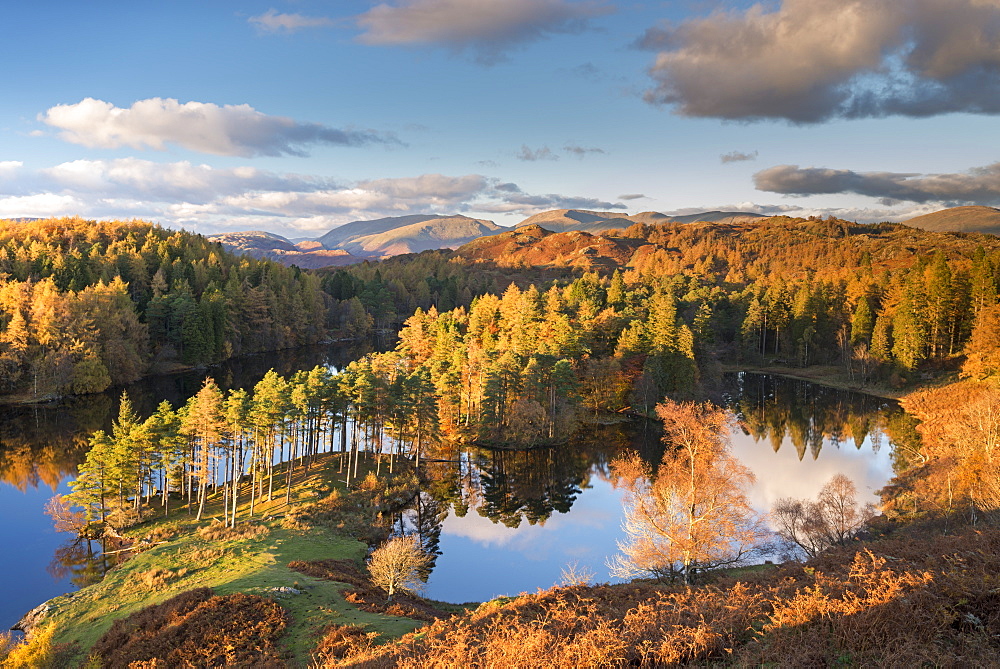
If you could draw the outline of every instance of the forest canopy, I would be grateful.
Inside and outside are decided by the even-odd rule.
[[[319,277],[272,262],[233,256],[199,235],[169,230],[145,222],[97,221],[71,218],[20,223],[0,220],[0,393],[26,394],[36,398],[61,394],[98,392],[112,385],[133,382],[149,371],[178,365],[203,365],[246,354],[320,342],[338,322],[341,305],[322,290]]]

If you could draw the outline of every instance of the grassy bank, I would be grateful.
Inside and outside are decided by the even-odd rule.
[[[283,469],[276,470],[274,500],[256,505],[255,519],[249,519],[249,488],[244,489],[237,528],[225,528],[215,517],[222,517],[221,495],[209,501],[205,519],[196,522],[180,504],[168,515],[154,518],[123,532],[126,541],[149,547],[107,573],[103,581],[48,602],[52,608],[45,621],[56,624],[55,644],[63,646],[69,667],[86,661],[90,649],[114,622],[187,591],[208,586],[217,595],[243,593],[275,599],[288,613],[286,633],[280,640],[280,652],[290,666],[306,666],[323,629],[331,625],[357,625],[383,639],[399,637],[424,623],[413,619],[360,610],[343,596],[347,584],[307,575],[289,568],[289,563],[343,560],[361,567],[369,545],[357,539],[357,528],[368,529],[368,540],[376,539],[380,513],[407,500],[415,482],[411,469],[398,466],[390,484],[385,462],[376,481],[372,461],[359,470],[359,485],[347,491],[336,455],[325,455],[306,473],[300,465],[294,476],[288,503],[285,498]]]

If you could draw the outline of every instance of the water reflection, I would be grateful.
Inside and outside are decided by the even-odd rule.
[[[398,521],[402,532],[416,534],[436,560],[429,575],[427,595],[449,601],[481,601],[495,595],[530,591],[559,582],[561,569],[575,560],[602,581],[609,579],[604,560],[616,552],[616,540],[621,538],[621,497],[610,481],[610,462],[625,449],[637,449],[650,464],[659,462],[664,452],[656,422],[640,421],[600,426],[589,425],[564,447],[527,451],[505,451],[442,445],[428,451],[423,465],[427,483],[412,507]],[[726,401],[741,425],[731,435],[735,452],[758,476],[750,498],[759,509],[766,510],[780,497],[813,497],[834,472],[846,473],[872,498],[905,457],[905,451],[886,447],[916,438],[912,421],[891,401],[763,375],[741,374],[726,380],[732,390]],[[52,535],[36,493],[65,492],[65,481],[83,456],[88,433],[108,427],[118,404],[119,391],[40,407],[0,408],[0,530],[10,537],[31,525],[36,535]],[[50,596],[87,583],[102,571],[92,558],[97,545],[68,544],[56,551],[60,538],[7,556],[5,571],[30,584],[22,594],[0,603],[0,622],[13,621],[56,589]],[[320,364],[341,367],[365,351],[331,347],[250,358],[208,371],[224,389],[252,386],[272,367],[284,375]],[[204,373],[156,378],[127,389],[139,411],[147,416],[163,398],[177,406],[199,389]],[[26,495],[3,495],[4,489],[25,491]],[[49,574],[41,569],[56,552]]]
[[[616,550],[616,541],[621,538],[621,495],[610,482],[610,462],[626,449],[635,449],[658,461],[662,454],[658,424],[646,421],[587,427],[567,446],[527,451],[508,451],[447,446],[431,453],[425,467],[428,481],[424,494],[439,501],[443,510],[437,536],[441,552],[427,586],[427,596],[448,601],[484,600],[493,596],[546,587],[560,581],[562,568],[574,562],[606,579],[605,559]]]
[[[888,414],[901,411],[895,401],[818,385],[804,381],[761,374],[739,373],[726,375],[726,386],[732,389],[726,398],[727,407],[734,413],[745,433],[752,436],[757,441],[767,440],[776,452],[789,440],[800,461],[808,454],[815,461],[826,443],[838,449],[842,443],[851,442],[859,450],[869,437],[874,448],[879,449]]]
[[[75,587],[80,588],[99,582],[110,567],[102,545],[89,539],[77,539],[66,543],[57,548],[53,557],[46,570],[56,580],[68,579]]]
[[[885,446],[917,436],[903,434],[899,427],[905,423],[904,414],[895,401],[816,385],[805,381],[758,374],[743,373],[728,375],[727,386],[732,389],[727,405],[740,423],[731,436],[732,450],[756,476],[757,482],[750,492],[750,500],[758,510],[766,512],[782,497],[815,499],[820,487],[837,473],[846,474],[857,486],[861,503],[878,502],[877,492],[894,473],[894,450]]]
[[[637,449],[649,463],[658,463],[664,452],[656,422],[643,422],[584,429],[567,447],[520,453],[456,449],[433,456],[444,461],[426,465],[432,481],[425,491],[452,512],[444,516],[436,540],[441,553],[428,583],[427,595],[449,601],[481,601],[490,597],[547,587],[560,581],[562,568],[573,562],[595,574],[598,581],[609,580],[605,559],[617,552],[616,541],[621,538],[621,497],[610,481],[609,462],[626,448]],[[864,501],[878,501],[875,493],[892,475],[899,457],[889,445],[915,437],[911,421],[893,401],[817,386],[808,382],[742,373],[726,380],[731,392],[725,402],[738,421],[730,437],[735,454],[756,474],[757,482],[749,495],[755,507],[766,513],[780,497],[814,498],[822,486],[837,472],[854,479]]]
[[[110,430],[122,387],[105,393],[34,406],[0,406],[0,533],[7,546],[18,546],[18,550],[0,551],[0,573],[5,574],[4,597],[0,597],[0,630],[14,624],[23,613],[45,600],[90,582],[107,568],[102,559],[92,559],[99,546],[74,543],[73,538],[52,529],[52,521],[43,512],[46,501],[55,493],[67,494],[66,481],[76,475],[76,466],[84,460],[89,435],[99,429]],[[199,389],[206,375],[212,376],[223,389],[252,386],[272,367],[283,376],[321,364],[338,368],[376,348],[385,348],[376,342],[356,346],[321,346],[259,355],[232,361],[206,370],[150,378],[126,388],[139,414],[150,415],[164,398],[178,407]]]

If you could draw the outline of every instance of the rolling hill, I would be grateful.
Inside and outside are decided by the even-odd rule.
[[[456,215],[414,215],[365,221],[355,221],[336,228],[316,239],[301,238],[295,243],[284,237],[270,232],[252,231],[217,234],[208,238],[212,241],[222,243],[227,250],[253,257],[270,259],[287,264],[312,269],[356,263],[365,260],[443,248],[455,248],[474,239],[506,230],[491,221]]]
[[[902,223],[908,226],[936,232],[951,232],[980,233],[1000,236],[1000,209],[983,206],[961,206],[947,209],[906,220]]]

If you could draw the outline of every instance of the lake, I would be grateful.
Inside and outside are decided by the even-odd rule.
[[[585,427],[573,442],[560,448],[510,451],[440,446],[424,465],[430,482],[402,519],[405,531],[418,533],[438,554],[424,595],[451,602],[479,601],[548,587],[562,580],[562,571],[572,563],[598,581],[610,581],[605,561],[616,552],[616,541],[621,539],[621,495],[610,479],[610,462],[626,448],[637,449],[652,463],[663,454],[656,422],[637,421]],[[730,436],[734,452],[758,477],[750,498],[763,511],[781,497],[812,497],[834,473],[843,472],[853,479],[866,500],[877,501],[875,493],[892,475],[893,453],[891,433],[905,434],[907,416],[891,401],[787,379],[751,374],[735,374],[726,378],[726,402],[739,422]],[[26,611],[49,598],[71,590],[88,578],[86,555],[64,555],[68,537],[53,531],[43,505],[54,494],[67,492],[66,484],[85,452],[87,434],[108,428],[117,407],[119,391],[37,407],[9,407],[0,412],[0,528],[7,550],[0,554],[4,596],[0,598],[0,626],[9,627]],[[283,375],[321,363],[339,368],[366,351],[334,346],[248,358],[209,371],[223,388],[252,386],[271,366]],[[163,398],[177,405],[199,389],[204,372],[150,379],[127,389],[141,414],[148,415]]]
[[[626,448],[637,448],[649,462],[657,462],[662,454],[656,423],[641,421],[633,424],[585,429],[584,436],[564,448],[519,453],[471,452],[451,476],[464,481],[484,480],[478,505],[468,502],[476,499],[477,488],[469,484],[459,503],[444,501],[438,547],[441,552],[427,585],[426,596],[452,602],[477,601],[549,587],[562,581],[562,572],[569,564],[593,575],[595,582],[611,582],[606,563],[617,551],[616,542],[623,538],[621,492],[615,489],[609,475],[609,462]],[[839,472],[854,480],[861,502],[878,502],[877,492],[893,474],[893,447],[886,430],[907,417],[893,401],[775,376],[740,373],[725,376],[725,403],[738,422],[729,436],[733,452],[757,477],[748,497],[757,509],[765,513],[781,497],[814,498],[824,483]],[[572,504],[568,512],[530,515],[532,510],[550,508],[553,489]],[[503,500],[510,511],[502,514],[493,499]]]

